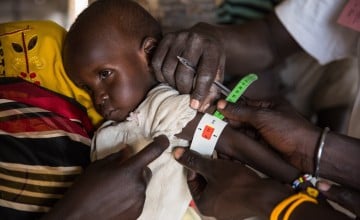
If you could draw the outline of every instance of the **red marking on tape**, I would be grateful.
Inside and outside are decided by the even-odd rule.
[[[210,140],[215,129],[212,127],[208,125],[206,125],[202,133],[202,137],[204,137],[204,138],[209,140],[209,138]]]

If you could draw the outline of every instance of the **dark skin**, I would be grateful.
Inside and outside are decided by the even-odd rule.
[[[225,70],[228,75],[236,79],[242,77],[251,72],[260,73],[260,79],[262,80],[263,71],[270,72],[273,66],[282,62],[286,58],[292,54],[302,51],[302,49],[281,23],[273,11],[263,19],[255,20],[239,25],[228,25],[226,26],[203,23],[199,23],[188,29],[177,32],[166,34],[158,46],[152,61],[157,80],[161,82],[166,82],[175,87],[182,93],[191,94],[191,99],[190,106],[203,112],[218,96],[214,93],[212,84],[215,79],[223,79]],[[347,119],[349,106],[338,106],[333,108],[324,109],[317,113],[319,125],[332,126],[336,131],[345,133],[343,126],[347,124]],[[264,92],[258,90],[263,90],[270,85],[257,87],[256,94],[251,96],[253,98],[267,98],[278,93],[271,88]],[[179,54],[186,59],[193,65],[197,67],[196,78],[190,70],[179,64],[176,58]],[[275,78],[269,80],[264,80],[265,84],[276,85]],[[267,96],[262,96],[263,92]]]
[[[157,84],[155,75],[150,67],[150,59],[154,48],[158,43],[155,38],[146,33],[141,36],[136,37],[132,37],[130,33],[125,33],[115,29],[118,24],[111,19],[111,16],[96,18],[96,25],[92,22],[85,20],[76,35],[72,35],[73,38],[69,39],[65,45],[64,52],[64,64],[70,79],[74,81],[76,85],[86,90],[91,96],[96,108],[103,117],[108,120],[120,121],[124,121],[129,114],[145,99],[147,92]],[[243,162],[268,175],[289,183],[295,179],[299,174],[298,170],[285,162],[280,156],[271,149],[266,148],[234,129],[228,127],[223,132],[217,147],[217,151],[225,153],[231,149],[237,149],[238,155],[236,159]],[[187,140],[191,141],[196,127],[203,113],[199,113],[197,117],[184,128],[179,136]],[[110,36],[108,30],[116,30]],[[89,35],[89,31],[97,34]],[[270,162],[273,166],[267,166]],[[73,50],[74,46],[78,50]],[[209,112],[213,112],[210,107]]]
[[[262,138],[281,154],[283,155],[284,159],[305,173],[313,173],[315,169],[315,157],[321,129],[312,124],[292,110],[290,105],[280,101],[273,102],[247,101],[247,103],[235,105],[222,100],[218,102],[218,109],[227,117],[230,124],[235,127],[245,123],[251,125],[260,133]],[[318,187],[328,198],[338,202],[351,210],[358,215],[360,214],[360,207],[355,204],[360,204],[360,171],[356,168],[360,166],[358,158],[360,154],[360,140],[343,135],[331,132],[327,135],[322,156],[320,162],[320,176],[336,182],[343,186],[332,186],[324,182],[320,182]],[[275,121],[278,123],[271,123]]]
[[[65,45],[64,52],[64,64],[70,78],[78,87],[82,88],[91,95],[96,110],[107,120],[124,121],[131,111],[133,111],[144,99],[148,91],[155,86],[157,82],[151,73],[147,61],[150,49],[157,43],[154,38],[148,37],[143,40],[132,37],[119,31],[112,31],[110,36],[108,32],[114,29],[115,23],[112,21],[97,19],[97,26],[92,22],[85,23],[82,31],[78,31],[77,35],[73,35],[70,43]],[[89,35],[88,32],[98,33],[95,35]],[[72,48],[78,48],[74,51]]]
[[[282,184],[272,179],[264,179],[260,178],[251,170],[241,164],[232,162],[227,160],[218,159],[214,160],[203,157],[197,153],[192,151],[178,148],[174,152],[174,157],[191,172],[195,172],[200,175],[206,180],[206,185],[197,179],[190,179],[189,183],[189,187],[195,201],[199,209],[204,215],[213,216],[220,220],[233,219],[242,219],[256,216],[261,219],[268,219],[274,207],[280,202],[294,193],[290,187]],[[343,214],[336,211],[324,203],[316,204],[305,202],[298,207],[290,216],[291,220],[302,219],[350,219]]]
[[[146,166],[159,156],[169,146],[169,142],[166,136],[160,136],[151,143],[136,155],[129,158],[129,152],[121,151],[96,162],[91,164],[66,193],[63,198],[59,201],[43,219],[135,219],[140,216],[145,199],[145,192],[147,184],[151,178],[151,170]]]
[[[256,129],[267,142],[283,155],[286,160],[302,171],[308,173],[313,173],[315,169],[314,161],[317,150],[318,142],[322,129],[315,126],[299,115],[287,104],[281,101],[267,102],[264,108],[264,102],[256,101],[249,101],[244,104],[234,105],[221,100],[218,104],[218,109],[225,115],[232,126],[236,126],[240,123],[245,123],[250,125]],[[353,167],[360,167],[360,161],[357,159],[360,154],[360,140],[346,136],[337,134],[333,132],[329,132],[327,136],[321,160],[320,176],[324,177],[353,188],[360,190],[360,171]],[[281,122],[283,123],[270,123],[273,121]]]
[[[191,107],[204,111],[205,107],[217,97],[211,92],[209,96],[209,91],[215,78],[222,79],[224,74],[224,70],[231,75],[238,74],[242,75],[251,72],[263,72],[282,60],[287,56],[296,52],[301,51],[301,49],[295,41],[282,25],[275,15],[271,14],[265,19],[249,22],[243,25],[219,26],[204,23],[200,23],[186,30],[175,33],[166,34],[156,49],[152,62],[156,77],[161,82],[166,82],[176,87],[181,93],[191,93]],[[178,61],[176,58],[179,54],[188,60],[197,68],[197,76],[195,80],[193,72],[182,65],[178,65]],[[192,90],[192,84],[193,80],[195,86]]]
[[[263,19],[250,22],[243,25],[220,26],[200,23],[186,30],[165,35],[158,47],[152,60],[157,79],[162,82],[166,82],[176,86],[179,91],[185,93],[191,93],[191,106],[195,109],[204,110],[208,104],[209,100],[213,100],[216,96],[208,94],[215,77],[223,79],[224,69],[230,74],[245,74],[249,72],[260,72],[270,68],[292,54],[302,50],[273,13]],[[275,148],[282,147],[282,156],[303,171],[313,172],[313,160],[314,150],[320,135],[321,129],[313,126],[301,119],[300,127],[293,123],[289,125],[280,122],[284,120],[278,117],[274,118],[269,117],[266,122],[273,125],[274,129],[268,132],[268,136],[276,136],[275,142],[270,145]],[[345,137],[331,132],[328,137],[335,144],[339,146],[345,145],[354,150],[348,151],[340,150],[341,154],[337,155],[337,151],[334,146],[332,153],[330,161],[341,161],[332,166],[329,162],[328,173],[321,173],[321,175],[334,178],[338,181],[342,180],[353,187],[358,187],[359,183],[350,178],[357,172],[359,166],[350,166],[339,168],[348,156],[356,156],[354,149],[358,147],[358,140]],[[196,79],[191,71],[178,64],[176,56],[180,54],[198,68]],[[327,119],[330,111],[332,116],[334,112],[330,109],[319,116],[320,124]],[[301,151],[306,142],[308,153],[312,157],[305,157]],[[236,157],[236,150],[229,150],[222,153],[228,153],[230,157]],[[343,201],[348,200],[347,204],[352,203],[348,196],[340,196]],[[345,168],[348,172],[340,172]],[[343,121],[342,117],[335,118]],[[292,126],[292,130],[285,126]],[[292,154],[299,151],[301,154]],[[335,113],[340,112],[336,108]],[[341,115],[345,111],[340,110]],[[333,168],[337,170],[335,175]],[[334,126],[338,125],[335,120]],[[295,139],[291,136],[296,134]]]
[[[223,131],[216,146],[216,149],[219,155],[232,155],[232,159],[235,160],[240,161],[247,164],[269,176],[274,177],[286,183],[290,183],[297,178],[300,173],[298,170],[291,166],[287,165],[279,155],[269,148],[263,145],[239,131],[228,126]],[[190,122],[187,125],[178,136],[188,140],[192,140],[195,129],[198,123],[201,118],[202,114],[198,114],[196,118]],[[268,166],[269,162],[272,166]]]
[[[65,67],[70,77],[75,83],[89,92],[92,96],[95,104],[100,113],[107,119],[121,121],[144,99],[145,95],[156,83],[148,63],[152,50],[157,43],[154,37],[143,36],[138,38],[121,33],[114,27],[118,24],[111,20],[111,16],[107,16],[103,19],[96,19],[96,25],[89,21],[85,30],[73,46],[65,46],[64,61]],[[240,134],[231,128],[227,128],[224,132],[224,137],[217,147],[218,151],[224,153],[229,153],[232,149],[236,149],[237,154],[237,159],[249,164],[269,175],[273,176],[286,182],[292,181],[299,173],[296,169],[285,163],[278,155],[268,148],[259,145],[254,141],[246,136]],[[198,119],[191,122],[183,131],[182,135],[190,141]],[[65,210],[69,209],[63,202],[54,210]],[[78,213],[83,214],[87,207],[78,207]],[[79,187],[74,189],[73,194],[80,193],[83,188]],[[221,78],[221,73],[216,72],[219,74],[211,79]],[[119,210],[126,210],[120,202]],[[88,35],[89,31],[97,34],[93,35]],[[276,165],[268,167],[268,162]],[[139,194],[135,199],[145,194]],[[101,191],[95,194],[102,195]],[[111,29],[112,34],[108,35]],[[72,51],[71,48],[78,48]],[[85,205],[86,200],[82,201]],[[140,76],[138,79],[136,73]],[[237,138],[233,138],[236,134]]]

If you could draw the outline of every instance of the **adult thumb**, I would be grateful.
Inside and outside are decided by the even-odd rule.
[[[224,100],[219,100],[217,104],[217,108],[219,112],[221,112],[229,122],[231,125],[235,126],[239,125],[244,122],[252,124],[252,119],[255,119],[254,115],[256,114],[256,109],[250,106],[245,105],[240,103],[231,103],[227,102]]]
[[[153,142],[149,144],[143,149],[131,158],[131,160],[134,165],[134,167],[138,167],[141,168],[145,167],[154,160],[162,154],[169,145],[169,141],[167,137],[165,135],[161,135],[155,138],[154,138]]]
[[[206,168],[208,163],[208,159],[202,156],[198,153],[194,151],[188,149],[180,148],[175,148],[173,152],[173,154],[176,160],[181,164],[187,168],[193,171],[202,175],[206,176]]]

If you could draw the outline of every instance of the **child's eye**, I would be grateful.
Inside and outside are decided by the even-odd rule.
[[[109,70],[103,70],[99,72],[99,76],[101,80],[102,78],[102,80],[107,78],[108,76],[112,74],[113,73]]]

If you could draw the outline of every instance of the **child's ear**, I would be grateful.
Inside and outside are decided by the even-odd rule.
[[[143,42],[142,44],[142,48],[147,55],[147,56],[151,56],[152,55],[154,51],[157,46],[158,42],[155,38],[151,37],[146,37]]]

